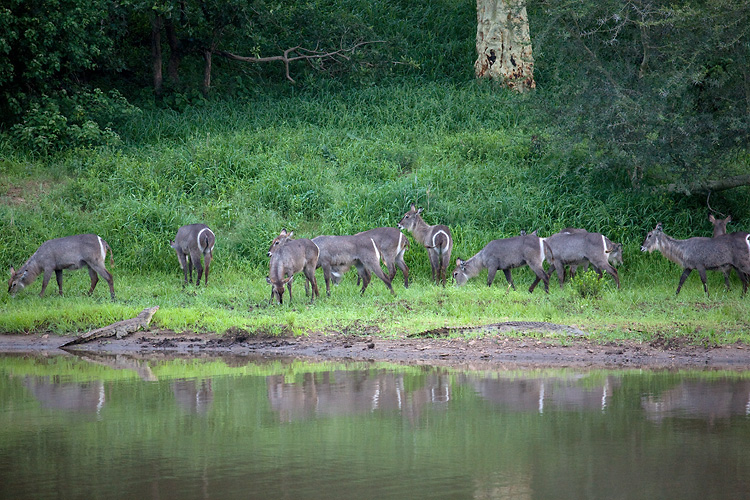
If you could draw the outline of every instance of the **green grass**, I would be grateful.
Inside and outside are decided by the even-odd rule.
[[[110,302],[103,284],[90,299],[86,272],[65,274],[65,298],[56,297],[54,279],[44,299],[37,298],[40,280],[13,299],[0,293],[0,332],[79,332],[133,316],[144,307],[160,305],[153,325],[174,330],[222,333],[233,327],[274,334],[316,331],[401,335],[446,326],[465,326],[512,320],[545,321],[575,325],[603,341],[619,338],[649,339],[657,335],[687,337],[697,343],[748,341],[749,299],[740,298],[736,277],[731,292],[725,293],[721,274],[710,275],[711,299],[706,299],[697,276],[691,276],[678,299],[674,297],[680,270],[658,255],[641,255],[638,245],[658,221],[675,237],[711,235],[703,197],[670,196],[632,188],[626,180],[591,167],[585,145],[573,144],[561,155],[555,130],[539,117],[531,99],[476,82],[469,84],[414,82],[336,90],[318,89],[278,91],[245,99],[208,101],[180,112],[150,107],[130,117],[120,132],[124,143],[119,147],[77,149],[46,157],[16,149],[7,136],[0,134],[0,264],[19,266],[48,238],[95,231],[113,247],[117,302]],[[412,202],[424,207],[427,222],[449,224],[455,239],[453,258],[469,258],[491,240],[537,229],[543,237],[570,225],[598,231],[625,245],[625,266],[620,270],[623,288],[618,292],[608,277],[599,298],[580,298],[568,284],[561,291],[553,278],[549,297],[540,288],[531,296],[526,291],[533,278],[528,270],[513,271],[518,291],[507,291],[501,273],[490,290],[485,285],[486,271],[463,288],[430,286],[426,250],[413,242],[406,259],[415,285],[404,291],[399,273],[393,298],[376,278],[362,298],[351,276],[328,297],[308,305],[298,278],[293,304],[268,305],[266,249],[282,227],[294,230],[296,237],[352,233],[378,226],[394,226]],[[182,290],[180,269],[169,243],[179,226],[200,221],[209,225],[218,236],[209,288]],[[711,197],[739,221],[731,230],[745,229],[750,216],[747,189]]]

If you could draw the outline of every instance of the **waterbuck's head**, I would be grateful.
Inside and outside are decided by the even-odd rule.
[[[284,286],[292,282],[293,276],[280,280],[274,279],[267,275],[267,281],[272,287],[272,299],[275,299],[279,304],[283,304]]]
[[[607,251],[608,255],[607,256],[608,260],[611,264],[615,266],[619,266],[623,264],[623,247],[622,243],[614,243]]]
[[[713,214],[710,214],[708,218],[713,226],[713,237],[723,235],[727,233],[727,224],[732,221],[732,217],[730,215],[724,219],[716,219]]]
[[[280,233],[272,242],[267,253],[268,257],[271,257],[275,251],[276,251],[288,241],[292,238],[293,231],[288,232],[283,228]]]
[[[467,282],[469,278],[467,272],[466,265],[466,261],[459,258],[456,262],[456,266],[452,274],[457,286],[462,286]]]
[[[28,284],[26,280],[28,277],[28,271],[22,268],[17,273],[12,265],[10,268],[10,278],[8,282],[8,292],[12,297],[20,290],[24,288]]]
[[[660,246],[660,237],[664,234],[663,232],[661,223],[658,223],[654,230],[650,231],[647,235],[642,244],[641,249],[642,252],[651,252],[655,250],[659,250]]]
[[[418,209],[412,204],[409,211],[405,213],[401,220],[396,226],[400,229],[413,230],[421,219],[420,215],[423,211],[423,207]]]

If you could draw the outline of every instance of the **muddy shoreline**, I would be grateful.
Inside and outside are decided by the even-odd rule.
[[[562,325],[505,323],[478,327],[483,333],[482,338],[449,338],[446,331],[437,330],[416,335],[393,338],[379,336],[313,333],[300,336],[277,336],[255,335],[249,332],[237,332],[221,335],[179,333],[162,330],[141,331],[122,339],[102,339],[61,350],[61,346],[76,337],[50,334],[16,335],[0,335],[0,353],[49,355],[81,352],[148,357],[169,357],[244,356],[259,358],[291,358],[315,361],[355,361],[466,367],[486,369],[512,366],[527,367],[649,368],[750,370],[750,346],[739,344],[710,347],[682,344],[673,340],[644,343],[632,341],[619,341],[603,344],[589,341],[583,332]],[[517,331],[525,328],[536,331],[550,330],[565,333],[565,338],[523,337],[507,337],[504,333],[511,329]]]

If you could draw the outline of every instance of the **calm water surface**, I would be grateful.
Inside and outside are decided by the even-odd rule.
[[[177,359],[138,359],[87,355],[39,357],[0,355],[0,499],[82,498],[147,499],[239,498],[446,499],[618,498],[735,499],[750,497],[750,372],[581,371],[571,369],[474,371],[381,364],[308,363],[299,361],[259,361],[243,358]]]

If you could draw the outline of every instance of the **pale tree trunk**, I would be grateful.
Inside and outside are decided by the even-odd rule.
[[[154,93],[157,98],[161,98],[163,81],[162,66],[161,39],[162,16],[155,14],[151,14],[151,53],[153,77]]]
[[[475,63],[475,73],[477,77],[486,77],[499,82],[519,92],[525,92],[536,87],[533,75],[534,63],[525,0],[477,0],[477,32],[476,45],[478,57]]]

